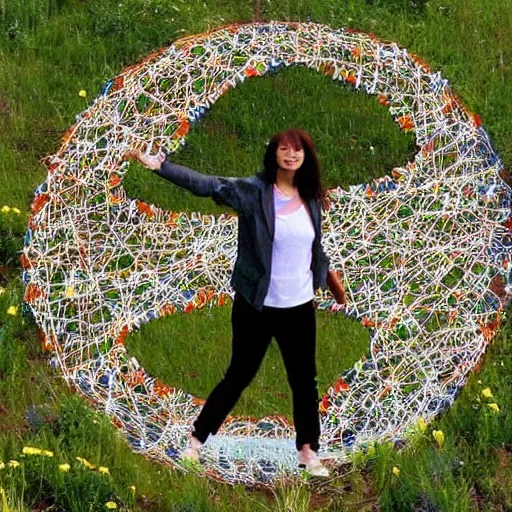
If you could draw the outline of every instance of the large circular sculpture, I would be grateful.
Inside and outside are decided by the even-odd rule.
[[[182,144],[191,125],[226,91],[249,78],[284,66],[305,65],[377,97],[403,129],[415,133],[418,151],[413,161],[394,169],[391,176],[345,190],[330,190],[330,208],[323,215],[324,248],[334,269],[341,269],[348,282],[349,312],[371,330],[371,352],[331,386],[321,400],[321,453],[342,462],[351,450],[376,439],[402,439],[421,416],[428,420],[451,404],[498,328],[504,299],[511,286],[510,188],[502,179],[504,171],[477,116],[469,112],[455,96],[444,79],[408,51],[367,34],[310,23],[271,22],[233,25],[178,41],[109,81],[101,94],[64,137],[58,153],[46,159],[48,178],[36,191],[22,257],[25,302],[41,329],[44,348],[52,351],[66,379],[111,417],[134,450],[174,466],[203,400],[151,378],[127,352],[124,342],[127,333],[155,317],[224,303],[232,293],[228,283],[236,252],[237,217],[174,213],[127,197],[121,182],[129,164],[121,160],[122,153],[138,144],[151,151],[164,146],[172,153]],[[202,463],[209,476],[231,482],[272,484],[278,477],[297,475],[293,425],[279,416],[258,419],[230,417],[202,449]],[[327,292],[316,296],[317,308],[337,311],[332,298]]]

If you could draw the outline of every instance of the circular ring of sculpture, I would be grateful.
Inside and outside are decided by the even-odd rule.
[[[232,25],[201,35],[183,38],[109,81],[102,92],[65,135],[58,153],[46,159],[47,180],[37,188],[22,256],[25,307],[34,315],[43,337],[43,347],[52,352],[66,379],[111,417],[134,450],[174,466],[203,401],[150,377],[128,353],[123,342],[128,332],[155,317],[223,303],[230,294],[229,277],[236,253],[236,216],[214,216],[166,211],[126,196],[121,182],[129,164],[120,159],[126,149],[139,145],[151,150],[161,146],[176,152],[191,126],[223,94],[246,79],[289,65],[305,65],[377,97],[404,131],[413,131],[419,149],[413,161],[394,169],[391,175],[364,185],[329,190],[330,206],[323,214],[324,247],[334,269],[341,269],[348,281],[349,312],[371,330],[371,352],[333,383],[321,400],[321,452],[343,462],[350,450],[376,439],[403,439],[421,416],[428,420],[451,404],[498,328],[503,299],[510,290],[511,224],[508,220],[511,196],[501,164],[476,116],[464,107],[442,78],[417,57],[393,43],[381,41],[371,35],[310,23],[269,22]],[[279,416],[257,419],[230,417],[202,449],[202,463],[209,476],[231,482],[272,484],[281,475],[297,475],[293,425]],[[330,294],[318,292],[315,298],[318,309],[338,310]]]

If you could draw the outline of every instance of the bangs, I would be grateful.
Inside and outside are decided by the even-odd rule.
[[[291,145],[296,151],[303,148],[303,144],[301,139],[298,133],[294,130],[290,130],[283,133],[278,137],[277,144],[278,146],[282,145],[286,146]]]
[[[277,158],[277,152],[280,146],[292,147],[297,151],[304,150],[304,162],[294,175],[293,183],[302,199],[307,199],[315,198],[318,200],[323,200],[324,192],[321,183],[319,162],[314,145],[308,132],[300,128],[293,128],[273,134],[267,145],[264,156],[263,168],[262,176],[268,184],[276,183],[278,169]]]

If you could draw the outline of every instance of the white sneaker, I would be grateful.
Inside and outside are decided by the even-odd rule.
[[[309,464],[299,463],[299,469],[305,470],[311,476],[317,477],[321,477],[325,478],[330,476],[329,470],[324,466],[320,463],[316,465]]]
[[[198,450],[200,449],[203,444],[199,440],[194,437],[190,437],[187,446],[180,456],[180,459],[185,460],[199,462],[199,454]]]
[[[181,460],[186,459],[195,461],[199,462],[199,455],[198,450],[188,445],[185,450],[181,453],[180,458]]]
[[[299,453],[299,463],[298,465],[299,469],[304,470],[311,476],[320,477],[329,477],[330,475],[329,470],[322,464],[320,460],[316,454],[312,456],[306,457],[301,457]]]
[[[304,451],[302,450],[298,453],[299,469],[305,470],[310,476],[319,476],[325,478],[329,476],[329,471],[322,463],[315,451],[308,450],[308,455],[305,455]]]

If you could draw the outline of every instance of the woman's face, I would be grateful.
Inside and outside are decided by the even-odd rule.
[[[304,161],[304,156],[305,156],[303,148],[295,149],[293,145],[284,143],[280,143],[277,148],[276,154],[276,158],[278,167],[285,171],[295,172],[300,168]]]

